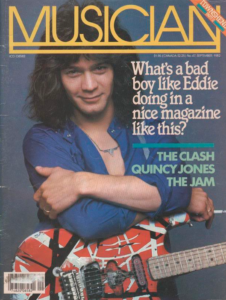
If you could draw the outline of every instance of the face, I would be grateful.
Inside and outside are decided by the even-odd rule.
[[[74,63],[68,68],[61,71],[61,77],[62,83],[70,100],[74,106],[74,116],[77,117],[80,115],[91,117],[89,116],[95,116],[106,113],[110,109],[112,109],[113,105],[112,95],[113,89],[113,78],[114,76],[112,66],[108,64],[101,62],[93,60],[88,60],[83,57],[81,57],[78,62]]]

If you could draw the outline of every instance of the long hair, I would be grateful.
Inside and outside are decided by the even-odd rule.
[[[71,117],[73,111],[72,104],[69,100],[61,81],[61,70],[65,69],[73,63],[78,62],[81,55],[88,59],[96,60],[110,64],[114,72],[114,81],[113,98],[115,111],[115,115],[122,124],[130,124],[132,119],[132,111],[135,107],[133,104],[132,99],[135,94],[132,87],[132,83],[133,71],[131,61],[138,61],[137,54],[123,54],[123,50],[128,49],[133,49],[133,47],[122,46],[122,54],[37,54],[35,62],[35,67],[32,73],[26,107],[29,109],[29,117],[34,120],[43,122],[46,125],[53,128],[59,128],[63,127],[67,119]],[[81,6],[74,0],[70,0],[60,7],[57,12],[57,34],[59,39],[63,41],[68,41],[72,39],[74,34],[74,6],[80,6],[80,12],[88,5],[95,5],[101,10],[102,16],[100,17],[92,11],[87,11],[86,15],[86,19],[91,22],[98,24],[103,30],[104,26],[104,5],[98,1],[90,1],[85,3]],[[98,36],[97,30],[84,24],[79,17],[79,34],[83,33],[87,41],[95,41]],[[131,41],[130,35],[122,28],[116,19],[115,26],[115,30],[119,37],[127,41]],[[116,41],[110,32],[109,37],[109,41]],[[115,11],[110,9],[109,20]],[[41,37],[41,41],[45,41],[45,31]],[[39,49],[49,49],[52,47],[42,47]],[[141,80],[141,76],[139,74],[136,79]],[[53,41],[52,34],[49,40]],[[115,49],[120,47],[111,47]],[[62,48],[67,50],[67,47]]]

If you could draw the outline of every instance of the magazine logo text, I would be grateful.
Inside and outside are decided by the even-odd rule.
[[[93,5],[88,5],[80,14],[79,7],[74,7],[74,35],[71,40],[66,42],[59,40],[57,32],[57,6],[43,6],[35,24],[33,28],[26,28],[17,7],[13,6],[9,6],[9,54],[60,53],[121,53],[122,51],[128,53],[220,53],[221,35],[221,31],[217,28],[212,28],[195,6],[189,6],[188,11],[188,24],[183,24],[178,11],[175,6],[169,6],[166,11],[162,20],[159,18],[157,10],[154,6],[150,6],[149,11],[137,5],[126,5],[118,8],[114,13],[109,21],[109,7],[105,5],[104,12],[104,16],[98,7]],[[119,37],[115,29],[115,23],[117,18],[124,12],[131,13],[131,11],[141,14],[142,18],[149,18],[148,26],[138,39],[130,42],[124,40]],[[79,19],[88,26],[93,27],[98,33],[97,38],[94,42],[87,41],[84,35],[79,32]],[[196,41],[194,37],[195,29],[195,22],[200,22],[210,37],[210,40]],[[104,17],[104,30],[99,25],[89,21],[86,18],[86,13],[91,10],[99,17]],[[34,41],[43,22],[45,22],[45,34],[46,38],[44,42]],[[164,40],[165,33],[172,33],[180,33],[181,38],[177,41],[174,36],[173,41]],[[15,27],[18,26],[23,36],[23,40],[16,40]],[[169,27],[168,20],[173,17],[176,23],[176,27]],[[134,46],[134,49],[113,49],[113,47]],[[94,46],[94,49],[73,49],[73,47],[82,47]],[[116,41],[109,41],[109,31]],[[51,49],[37,49],[40,47],[51,47]],[[216,11],[220,13],[220,6],[216,6]],[[160,26],[156,30],[156,25],[160,22]],[[66,46],[68,49],[58,49]],[[49,40],[52,34],[53,40]],[[186,25],[188,29],[186,33]],[[31,32],[30,36],[27,32]],[[170,36],[167,34],[168,40]],[[50,31],[52,26],[52,33]]]

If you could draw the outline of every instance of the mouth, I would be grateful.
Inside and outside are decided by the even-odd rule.
[[[100,95],[96,95],[87,97],[80,96],[80,97],[83,101],[91,103],[94,102],[98,101],[102,94],[98,94]]]

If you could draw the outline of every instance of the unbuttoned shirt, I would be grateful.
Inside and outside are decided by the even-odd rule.
[[[25,162],[29,177],[35,191],[39,188],[46,178],[39,175],[35,170],[35,166],[50,167],[59,167],[76,172],[89,172],[98,174],[109,175],[102,158],[96,147],[87,135],[69,119],[63,129],[56,130],[42,124],[38,124],[32,127],[25,137],[23,146]],[[157,152],[163,152],[180,151],[177,149],[160,149],[157,147],[148,149],[137,148],[133,148],[133,143],[139,143],[142,141],[137,136],[132,134],[132,129],[128,126],[122,126],[115,117],[108,128],[108,133],[119,145],[125,166],[125,176],[135,176],[149,184],[157,187],[161,197],[161,205],[157,211],[151,211],[146,213],[147,217],[154,218],[166,212],[170,212],[179,209],[183,210],[189,203],[191,195],[191,189],[189,186],[189,177],[185,174],[177,174],[182,163],[179,158],[175,161],[164,160],[160,161]],[[132,224],[136,216],[137,212],[130,209],[97,199],[88,197],[79,199],[70,207],[58,215],[57,220],[50,220],[41,213],[40,222],[37,230],[47,229],[55,227],[62,227],[77,234],[84,239],[87,240],[103,238],[124,233]],[[143,174],[133,174],[132,169],[133,165],[145,166],[154,165],[160,166],[165,164],[177,166],[175,172],[167,176],[182,177],[188,177],[188,186],[169,186],[166,174],[160,172]],[[156,134],[143,136],[142,139],[145,143],[177,143],[175,136],[168,136],[158,135],[155,129]],[[157,128],[158,121],[151,123]]]

